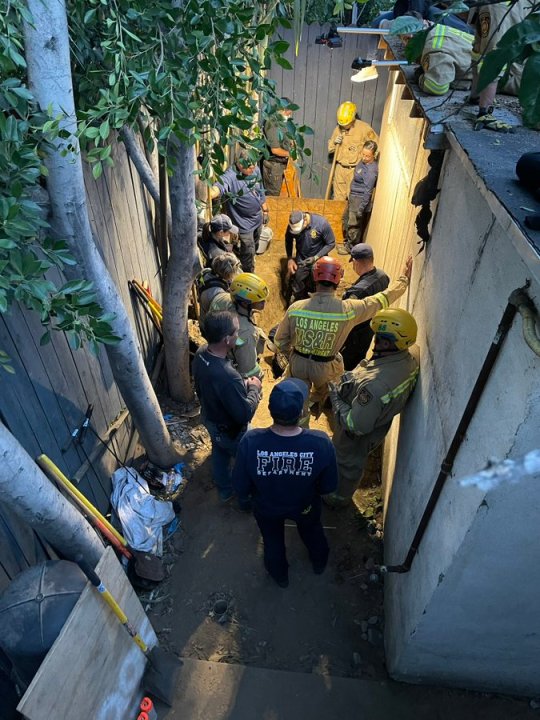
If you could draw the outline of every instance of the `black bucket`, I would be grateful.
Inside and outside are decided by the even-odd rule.
[[[27,688],[47,653],[54,643],[86,584],[86,578],[77,565],[67,561],[59,560],[46,562],[28,569],[17,575],[0,596],[0,646],[11,662],[18,683],[23,690]]]

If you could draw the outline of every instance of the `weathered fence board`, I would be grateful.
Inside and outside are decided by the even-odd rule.
[[[104,350],[96,358],[86,349],[73,351],[62,333],[53,333],[50,344],[41,347],[40,338],[44,331],[37,315],[15,306],[0,319],[0,347],[10,355],[16,375],[0,375],[0,418],[32,457],[45,452],[69,478],[77,471],[99,443],[91,432],[87,433],[83,447],[71,445],[62,453],[74,428],[80,425],[88,405],[93,403],[92,427],[104,438],[107,429],[124,407]],[[126,283],[133,278],[149,280],[155,297],[161,298],[157,258],[153,243],[151,203],[127,157],[123,145],[119,144],[112,150],[116,166],[106,169],[99,182],[93,179],[89,168],[85,168],[85,179],[92,230],[103,257],[136,328],[147,367],[151,367],[156,353],[157,335],[148,319],[133,302]],[[37,536],[19,523],[10,521],[11,532],[5,531],[8,515],[0,506],[0,590],[15,572],[23,569],[26,557],[29,565],[47,555]],[[117,463],[110,453],[104,451],[80,481],[79,488],[103,513],[108,510],[110,491],[110,475]],[[129,418],[115,434],[112,448],[124,460],[132,428]],[[54,280],[61,280],[60,274],[53,272]],[[4,557],[6,541],[9,545]]]
[[[294,40],[292,30],[283,30],[280,35],[291,44],[285,56],[293,67],[292,72],[274,64],[268,75],[275,81],[278,93],[289,98],[301,108],[293,114],[297,124],[305,124],[313,128],[315,136],[306,138],[306,145],[312,152],[301,179],[303,196],[309,198],[319,198],[324,196],[331,163],[327,151],[327,142],[336,124],[336,110],[341,103],[350,100],[356,103],[359,117],[373,127],[376,132],[380,131],[388,78],[388,69],[378,68],[379,79],[359,84],[353,83],[349,80],[354,73],[350,66],[355,57],[374,58],[377,46],[377,38],[373,36],[353,35],[343,35],[343,47],[331,50],[324,46],[315,44],[315,38],[328,30],[328,26],[310,25],[304,27],[298,56],[294,56]]]

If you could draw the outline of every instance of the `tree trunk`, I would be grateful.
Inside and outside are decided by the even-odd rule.
[[[169,154],[173,171],[169,183],[173,224],[173,229],[166,278],[164,298],[164,316],[163,329],[166,363],[170,395],[174,400],[188,403],[193,397],[189,368],[189,341],[187,321],[190,294],[194,277],[194,269],[196,258],[197,222],[195,199],[194,166],[194,147],[179,142],[175,137],[169,141]]]
[[[7,428],[0,422],[0,500],[7,508],[40,534],[63,556],[72,560],[80,553],[95,567],[104,550],[103,544],[93,529],[79,512],[64,497],[46,477]]]
[[[138,142],[135,134],[129,126],[125,125],[122,130],[121,136],[124,142],[127,153],[134,165],[138,173],[141,180],[155,202],[159,207],[160,199],[159,188],[153,171],[145,156],[144,152]],[[172,217],[170,207],[167,207],[167,232],[169,239],[172,234]]]
[[[26,56],[30,85],[41,107],[51,106],[54,116],[63,115],[62,127],[70,133],[69,141],[75,150],[66,152],[67,141],[56,140],[56,150],[48,155],[45,161],[49,173],[47,180],[53,219],[52,226],[57,236],[65,239],[80,265],[77,271],[93,282],[99,304],[106,313],[114,313],[113,332],[122,339],[119,345],[106,347],[113,375],[150,459],[159,466],[170,467],[180,458],[166,428],[157,399],[145,368],[139,344],[115,285],[94,242],[88,216],[81,158],[76,133],[76,122],[69,54],[69,40],[65,4],[64,0],[56,0],[45,3],[41,0],[28,0],[28,7],[33,16],[34,24],[25,23]]]

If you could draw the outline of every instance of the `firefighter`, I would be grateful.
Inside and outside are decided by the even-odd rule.
[[[238,317],[239,323],[239,335],[235,345],[231,352],[233,363],[237,370],[244,378],[257,377],[261,378],[263,374],[258,362],[258,358],[264,348],[264,339],[254,319],[254,313],[262,311],[269,294],[267,283],[260,277],[253,273],[240,273],[232,280],[229,292],[221,292],[213,299],[208,312],[230,311]]]
[[[446,94],[451,88],[458,89],[469,89],[472,76],[472,47],[474,39],[473,35],[442,24],[434,24],[430,29],[427,35],[422,52],[417,78],[420,89],[428,94],[440,96]]]
[[[341,299],[336,296],[336,290],[343,275],[343,269],[338,259],[324,256],[313,265],[313,274],[317,290],[310,298],[293,303],[288,309],[276,332],[274,340],[280,351],[289,355],[288,375],[304,380],[312,390],[311,401],[314,414],[319,413],[328,394],[328,383],[337,382],[343,372],[343,359],[339,352],[352,328],[374,316],[378,310],[386,308],[406,291],[410,278],[412,266],[412,257],[408,258],[398,281],[394,282],[384,291],[363,299]]]
[[[296,210],[289,215],[289,222],[285,236],[285,245],[287,256],[287,273],[290,284],[290,291],[294,300],[305,299],[313,289],[311,276],[312,266],[320,257],[328,255],[335,246],[335,236],[329,223],[322,215]]]
[[[474,125],[475,131],[483,128],[501,132],[513,132],[513,126],[497,118],[493,115],[496,91],[511,95],[518,95],[523,71],[523,65],[517,62],[511,62],[507,78],[502,85],[501,77],[506,77],[506,65],[501,69],[499,77],[478,93],[476,87],[478,80],[478,74],[481,63],[486,54],[496,49],[500,40],[510,28],[522,21],[532,8],[532,0],[518,0],[514,3],[506,2],[485,5],[472,9],[469,18],[470,24],[475,26],[475,35],[472,58],[476,61],[473,70],[473,88],[471,94],[471,102],[478,102],[479,107],[477,119]]]
[[[356,117],[356,105],[351,102],[343,102],[337,110],[337,126],[334,130],[328,142],[328,154],[338,153],[333,180],[333,199],[338,200],[347,200],[355,168],[360,161],[363,146],[366,141],[371,140],[378,142],[378,136],[370,126]]]
[[[205,268],[200,272],[195,281],[195,286],[199,302],[200,313],[199,318],[199,322],[201,326],[213,300],[219,294],[229,292],[231,282],[235,276],[241,272],[241,265],[237,256],[230,252],[226,252],[215,257],[212,262],[211,268]]]
[[[419,373],[418,353],[409,350],[416,340],[417,326],[413,316],[405,310],[397,308],[386,308],[376,313],[370,324],[375,336],[373,356],[368,360],[363,360],[353,371],[345,373],[337,386],[331,388],[330,397],[335,415],[335,428],[333,440],[337,455],[339,479],[338,494],[324,497],[328,504],[337,506],[348,504],[360,481],[368,455],[383,441],[390,428],[393,417],[401,412],[413,390]]]

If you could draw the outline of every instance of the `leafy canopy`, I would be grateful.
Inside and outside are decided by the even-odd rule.
[[[172,132],[183,144],[198,144],[201,159],[201,177],[208,179],[227,162],[226,148],[239,142],[249,148],[253,159],[266,152],[266,145],[257,125],[260,98],[273,115],[283,105],[275,92],[275,83],[265,75],[272,60],[288,70],[292,67],[284,55],[290,45],[278,36],[279,27],[291,27],[287,15],[291,3],[255,3],[251,0],[187,0],[183,2],[135,0],[68,0],[70,28],[75,65],[74,69],[81,123],[81,141],[98,178],[104,164],[111,164],[110,151],[111,133],[126,124],[134,127],[141,113],[153,119],[157,132],[155,139],[149,124],[144,127],[145,140],[151,149],[156,139],[161,154],[166,154],[167,141]],[[298,157],[304,152],[303,133],[311,130],[288,123],[285,131],[293,133]]]
[[[84,342],[90,342],[90,348],[97,352],[97,342],[113,343],[117,341],[109,325],[110,317],[105,316],[96,302],[91,283],[81,280],[58,284],[59,275],[51,271],[76,264],[63,240],[51,236],[47,216],[48,195],[41,184],[47,173],[42,157],[52,148],[51,141],[59,131],[59,122],[40,110],[26,83],[26,69],[20,24],[21,18],[32,20],[23,2],[13,0],[0,11],[0,182],[0,313],[6,313],[15,301],[38,313],[45,330],[40,344],[49,343],[51,330],[66,331],[71,347],[78,348]],[[11,370],[6,354],[0,351],[0,367]]]

